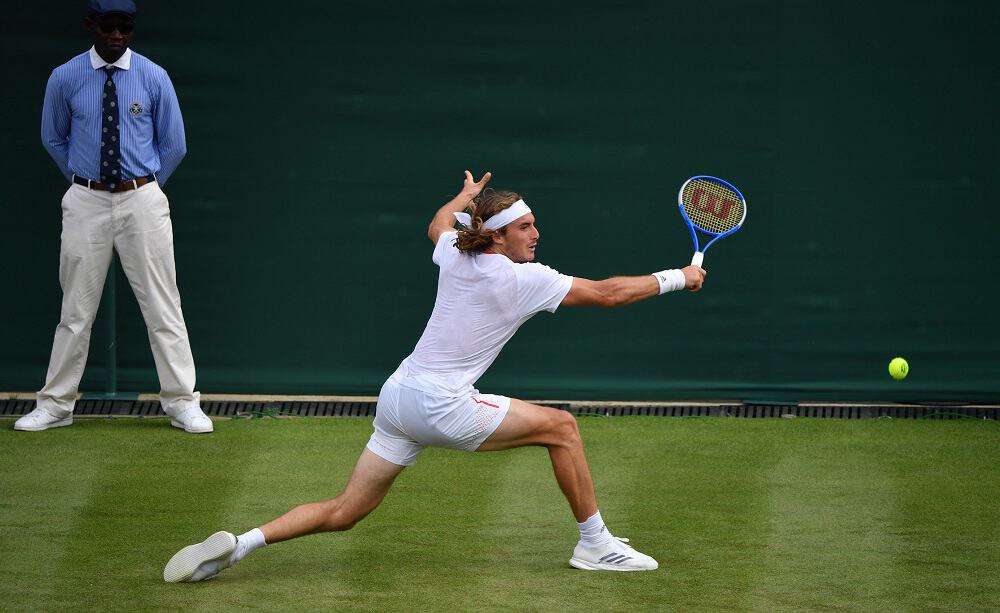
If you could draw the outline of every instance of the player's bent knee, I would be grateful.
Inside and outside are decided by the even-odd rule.
[[[575,417],[571,413],[564,411],[559,411],[555,420],[554,429],[557,438],[560,443],[566,445],[574,445],[580,443],[581,438],[577,421]]]
[[[337,499],[330,501],[330,506],[327,510],[326,519],[324,523],[326,531],[346,531],[351,529],[371,513],[381,503],[381,498],[374,501],[365,501]]]
[[[328,531],[346,531],[352,529],[364,516],[359,517],[348,513],[343,509],[339,508],[330,513],[327,517],[324,528]]]
[[[360,519],[356,520],[339,520],[331,530],[332,531],[348,531],[352,529],[357,524]]]
[[[318,529],[323,532],[336,531],[343,531],[350,530],[362,518],[348,512],[342,500],[338,498],[317,504],[321,507],[318,510]]]

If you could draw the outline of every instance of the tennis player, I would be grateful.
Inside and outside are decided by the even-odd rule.
[[[237,537],[223,531],[175,553],[164,569],[165,582],[202,581],[229,567],[260,547],[314,533],[348,530],[378,506],[401,471],[413,463],[424,448],[433,446],[470,451],[497,451],[530,445],[547,447],[557,481],[578,523],[580,538],[569,561],[572,567],[588,570],[632,571],[657,569],[657,560],[630,547],[626,539],[612,537],[600,514],[576,419],[572,414],[499,395],[481,393],[473,386],[522,324],[541,310],[553,312],[560,306],[592,305],[613,308],[676,290],[699,291],[707,272],[697,266],[666,270],[643,276],[617,277],[599,281],[567,276],[534,261],[539,235],[531,209],[516,192],[482,190],[492,176],[487,172],[479,182],[466,170],[463,190],[434,214],[427,235],[435,246],[432,259],[440,268],[436,302],[428,324],[414,350],[383,385],[379,395],[373,433],[342,493],[331,500],[300,505],[278,518]],[[456,217],[462,229],[454,230]]]

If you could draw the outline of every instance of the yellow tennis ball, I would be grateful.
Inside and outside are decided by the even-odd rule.
[[[888,369],[889,373],[894,380],[903,380],[908,374],[909,368],[908,363],[903,357],[895,357],[890,361]]]

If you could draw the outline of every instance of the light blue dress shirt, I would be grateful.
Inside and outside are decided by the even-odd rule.
[[[165,184],[186,153],[186,146],[183,122],[175,91],[165,70],[148,59],[128,49],[114,65],[118,68],[113,74],[120,112],[120,125],[122,178],[126,180],[154,174],[161,185]],[[106,63],[92,48],[53,70],[47,84],[42,113],[41,136],[43,144],[63,174],[71,180],[73,174],[88,179],[98,180],[100,176],[100,146],[102,134],[101,112]]]

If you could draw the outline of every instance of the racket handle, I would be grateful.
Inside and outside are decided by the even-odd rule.
[[[703,262],[704,257],[704,253],[698,251],[694,253],[691,263],[693,265],[701,267]]]

